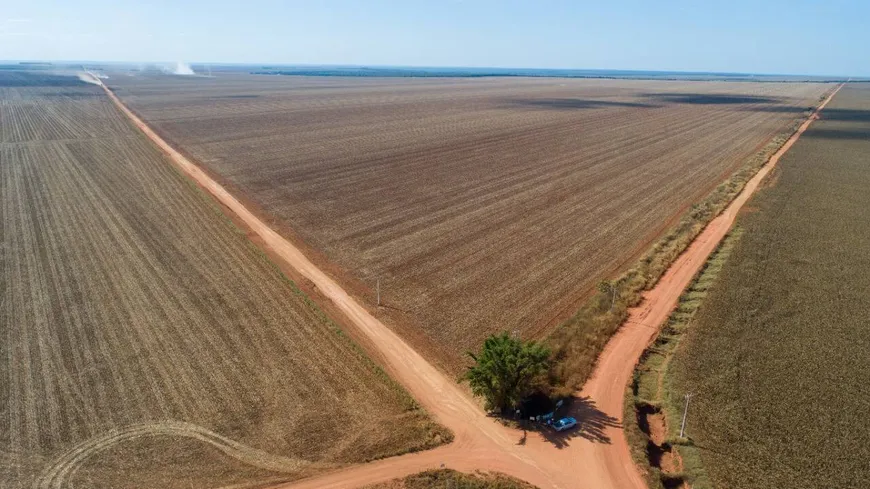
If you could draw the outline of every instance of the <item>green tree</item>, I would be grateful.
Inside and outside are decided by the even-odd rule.
[[[487,410],[498,410],[503,413],[516,407],[523,398],[532,393],[535,388],[544,384],[549,366],[550,350],[544,346],[533,341],[524,342],[518,338],[513,338],[506,333],[493,335],[486,339],[480,353],[476,355],[469,352],[470,357],[475,361],[475,365],[469,367],[463,378],[469,382],[474,395],[484,397]]]

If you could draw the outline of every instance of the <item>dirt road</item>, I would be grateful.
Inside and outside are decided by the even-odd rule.
[[[572,409],[582,427],[563,435],[530,432],[526,437],[521,431],[504,427],[491,418],[450,379],[429,363],[309,260],[297,247],[274,231],[202,170],[169,145],[123,104],[108,88],[104,87],[110,98],[149,138],[169,155],[176,166],[209,192],[262,240],[262,244],[313,283],[346,317],[344,323],[356,328],[375,345],[388,373],[406,388],[417,401],[439,422],[454,431],[455,441],[450,445],[426,452],[406,455],[348,468],[283,486],[289,488],[351,488],[388,480],[442,465],[462,471],[484,470],[504,472],[544,488],[644,489],[645,485],[633,463],[620,425],[624,390],[637,359],[676,304],[680,294],[730,227],[737,213],[773,165],[809,125],[816,112],[754,178],[723,214],[714,220],[645,297],[642,305],[630,311],[630,319],[610,342],[601,356],[595,373],[574,402]],[[820,105],[819,110],[830,100],[833,94]]]

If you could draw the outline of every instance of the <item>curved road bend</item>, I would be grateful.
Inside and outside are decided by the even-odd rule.
[[[485,415],[478,404],[347,293],[343,288],[305,257],[297,247],[269,227],[196,165],[174,149],[126,107],[110,89],[101,83],[107,94],[122,112],[171,158],[176,166],[208,191],[259,236],[265,246],[313,283],[348,318],[345,322],[369,338],[385,362],[384,367],[437,421],[454,432],[455,441],[449,445],[423,452],[399,456],[347,468],[287,484],[282,488],[352,488],[385,481],[443,465],[461,471],[497,471],[525,480],[542,488],[647,489],[631,457],[621,426],[625,388],[637,360],[675,306],[679,296],[730,228],[737,213],[775,163],[794,143],[838,90],[831,93],[813,114],[759,172],[721,215],[712,221],[670,268],[655,287],[645,294],[641,305],[631,310],[628,321],[610,341],[600,357],[595,372],[580,393],[574,409],[581,428],[563,435],[529,433],[526,438],[521,431],[505,427]]]

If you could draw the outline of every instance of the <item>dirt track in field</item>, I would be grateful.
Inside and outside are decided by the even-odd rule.
[[[336,464],[313,463],[307,460],[276,455],[245,445],[195,424],[181,421],[163,421],[152,423],[141,423],[111,430],[75,446],[56,459],[52,465],[45,469],[40,477],[33,485],[34,489],[62,489],[68,486],[71,477],[88,459],[108,450],[121,443],[143,437],[190,438],[211,446],[230,457],[250,466],[278,473],[297,473],[307,468],[316,467],[322,469]]]
[[[832,93],[798,131],[749,183],[723,214],[713,220],[647,295],[641,305],[631,310],[628,321],[607,346],[591,379],[577,397],[572,408],[580,424],[579,429],[563,434],[524,432],[504,427],[485,415],[475,401],[467,397],[454,382],[435,368],[310,261],[294,246],[257,217],[220,185],[164,141],[136,116],[107,88],[106,92],[143,132],[170,155],[175,164],[208,191],[256,233],[270,250],[306,277],[346,316],[347,322],[371,340],[378,350],[388,372],[396,379],[441,423],[454,431],[456,441],[448,446],[425,452],[396,457],[343,470],[283,486],[289,488],[322,488],[357,487],[388,480],[442,465],[462,471],[485,470],[504,472],[544,488],[588,487],[609,489],[644,488],[645,484],[636,470],[620,427],[625,387],[637,359],[673,308],[682,292],[729,229],[736,215],[782,154],[789,149],[836,92]]]

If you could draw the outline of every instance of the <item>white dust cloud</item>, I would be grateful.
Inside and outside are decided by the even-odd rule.
[[[188,63],[178,61],[172,73],[176,75],[195,75],[195,73],[191,67]]]
[[[77,75],[79,79],[84,82],[98,85],[102,85],[98,78],[90,73],[84,72],[78,72]]]

